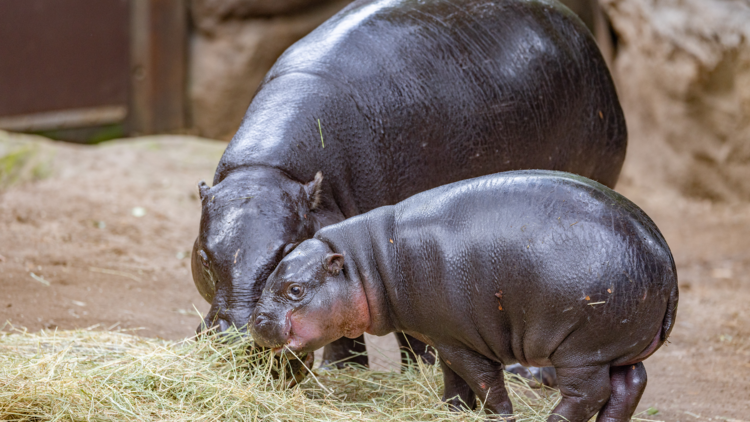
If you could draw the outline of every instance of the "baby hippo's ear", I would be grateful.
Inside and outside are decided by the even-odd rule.
[[[322,183],[323,179],[322,172],[318,171],[313,180],[305,185],[304,189],[308,197],[310,210],[314,210],[320,205],[321,201]]]
[[[323,260],[323,265],[326,270],[332,275],[338,275],[343,267],[344,263],[344,256],[340,254],[334,253],[329,253]]]

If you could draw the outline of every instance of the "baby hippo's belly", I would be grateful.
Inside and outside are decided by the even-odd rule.
[[[408,300],[412,304],[418,303],[413,313],[419,327],[414,332],[422,335],[427,343],[460,345],[506,365],[517,362],[530,366],[579,364],[582,359],[591,364],[626,361],[646,350],[661,330],[674,279],[670,262],[661,262],[661,257],[639,251],[630,245],[599,248],[595,251],[537,242],[537,248],[521,248],[526,255],[504,253],[515,258],[495,259],[501,252],[488,247],[477,253],[475,259],[464,259],[451,265],[441,265],[441,271],[426,269],[420,271],[424,280],[430,280],[442,273],[443,288],[430,286],[419,291],[426,296],[421,300]]]

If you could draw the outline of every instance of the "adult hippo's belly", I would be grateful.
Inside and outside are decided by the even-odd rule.
[[[213,188],[201,183],[202,217],[192,256],[193,277],[201,294],[212,306],[201,327],[224,330],[234,325],[244,332],[269,275],[285,254],[320,228],[440,185],[487,174],[515,169],[551,169],[577,173],[612,187],[616,183],[625,155],[627,139],[625,121],[610,74],[592,36],[579,19],[557,2],[540,0],[379,0],[354,2],[283,53],[263,81],[239,129],[217,167]],[[351,356],[351,351],[364,351],[364,345],[345,338],[325,349],[324,360],[335,361]],[[401,337],[401,344],[421,347],[417,340]],[[353,360],[366,365],[366,355]]]

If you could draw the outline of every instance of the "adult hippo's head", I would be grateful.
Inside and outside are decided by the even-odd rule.
[[[255,168],[239,172],[234,172],[211,188],[203,182],[199,184],[202,212],[199,234],[194,245],[192,255],[192,272],[194,281],[200,293],[211,305],[210,311],[198,329],[198,333],[213,328],[223,332],[233,326],[245,333],[256,303],[260,297],[267,278],[285,255],[302,241],[311,237],[320,226],[317,217],[312,215],[320,203],[323,176],[319,172],[311,182],[303,183],[294,180],[280,170],[266,168]]]

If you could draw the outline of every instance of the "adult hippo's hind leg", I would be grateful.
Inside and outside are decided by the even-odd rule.
[[[423,342],[409,335],[399,332],[395,334],[400,347],[402,365],[407,366],[416,361],[418,356],[424,363],[431,364],[436,364],[436,353],[434,348]]]
[[[555,408],[546,421],[550,422],[566,421],[571,422],[586,422],[603,407],[610,397],[611,393],[609,365],[556,368],[559,388],[563,397],[561,401]]]
[[[344,337],[329,344],[324,347],[322,366],[327,366],[332,364],[341,369],[348,364],[353,363],[368,367],[368,357],[366,353],[364,334],[356,339],[352,339]]]
[[[647,376],[643,362],[636,363],[638,364],[610,368],[610,380],[612,391],[610,399],[600,412],[596,420],[598,422],[624,422],[629,421],[634,413],[647,384]]]

